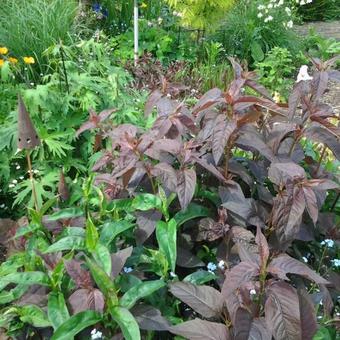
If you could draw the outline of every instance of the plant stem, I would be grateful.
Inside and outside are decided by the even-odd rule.
[[[70,95],[70,90],[69,86],[67,73],[65,63],[65,58],[63,48],[61,45],[60,49],[60,53],[62,62],[64,77],[65,75],[65,81],[68,95],[69,93]]]
[[[321,153],[318,163],[317,168],[315,172],[315,176],[317,176],[321,165],[323,159],[327,148],[324,144],[324,146]]]
[[[332,211],[333,211],[338,201],[340,196],[340,192],[339,192],[336,197],[333,204],[332,205],[331,209],[329,210]]]
[[[32,165],[30,155],[30,151],[28,150],[26,150],[27,163],[28,163],[29,174],[30,180],[32,184],[32,190],[35,206],[37,212],[38,210],[38,202],[37,197],[34,180],[33,176]]]

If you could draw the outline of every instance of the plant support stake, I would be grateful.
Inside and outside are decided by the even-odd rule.
[[[134,0],[134,66],[137,66],[138,62],[138,51],[139,47],[138,45],[139,41],[138,41],[139,39],[138,34],[139,36],[138,21],[138,0]]]

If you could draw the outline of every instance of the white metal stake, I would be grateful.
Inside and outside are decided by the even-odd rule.
[[[137,66],[138,62],[138,53],[139,45],[138,47],[139,42],[139,38],[138,19],[138,0],[134,0],[134,65]]]

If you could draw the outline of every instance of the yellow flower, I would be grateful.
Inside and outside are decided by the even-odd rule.
[[[0,54],[4,55],[8,53],[8,48],[4,47],[0,47]]]
[[[10,63],[14,64],[18,63],[18,59],[14,57],[9,57],[8,59]]]
[[[2,67],[3,66],[5,61],[2,59],[0,59],[0,67]]]
[[[27,64],[33,64],[35,63],[35,59],[32,57],[23,57],[24,62]]]
[[[142,8],[147,8],[147,4],[143,2],[142,3],[140,6]]]

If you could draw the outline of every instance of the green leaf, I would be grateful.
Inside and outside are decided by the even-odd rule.
[[[321,327],[314,336],[313,339],[314,340],[335,340],[335,336],[333,337],[329,329],[325,327]]]
[[[0,286],[5,286],[10,283],[26,285],[30,285],[37,284],[47,286],[51,283],[48,276],[42,272],[34,271],[30,271],[32,272],[24,272],[12,273],[5,276],[0,279]]]
[[[98,232],[95,226],[90,218],[88,218],[86,226],[86,230],[85,243],[87,250],[90,252],[94,251],[95,248],[99,238]]]
[[[48,297],[48,317],[55,331],[60,325],[61,325],[69,319],[69,314],[65,301],[63,294],[60,292],[51,292]]]
[[[155,280],[157,281],[152,281],[142,282],[134,286],[127,291],[120,300],[120,305],[128,309],[132,308],[138,300],[151,294],[161,288],[165,286],[165,282],[162,280]]]
[[[186,222],[192,219],[194,219],[200,217],[206,217],[211,215],[210,211],[207,207],[201,206],[195,203],[190,203],[187,209],[183,211],[179,211],[174,217],[175,220],[177,224],[177,227],[179,227]]]
[[[163,221],[158,221],[156,227],[156,236],[159,246],[160,251],[164,253],[167,259],[171,269],[174,273],[175,270],[177,253],[176,245],[177,235],[177,227],[176,222],[173,218],[167,223]]]
[[[117,322],[121,329],[125,340],[139,340],[141,339],[140,334],[139,327],[135,319],[131,313],[125,308],[119,307],[120,306],[117,306],[110,308],[110,313],[113,319]]]
[[[200,285],[210,281],[213,280],[217,279],[217,276],[213,273],[203,270],[199,270],[187,276],[182,280],[185,282],[189,282],[196,285]]]
[[[68,236],[76,236],[85,237],[85,232],[84,228],[78,227],[65,227],[59,235],[58,233],[58,236],[60,239],[65,237]]]
[[[133,199],[132,204],[132,208],[136,210],[146,211],[151,209],[156,208],[160,210],[162,207],[162,202],[160,198],[159,197],[152,194],[146,194],[139,194]]]
[[[131,222],[123,220],[119,221],[108,222],[103,225],[100,234],[100,243],[106,246],[107,246],[114,240],[116,236],[125,231],[133,227],[135,225],[131,223]]]
[[[83,212],[82,209],[78,208],[65,208],[67,209],[62,209],[49,216],[48,219],[50,221],[55,221],[61,219],[68,219],[83,216]]]
[[[24,226],[18,228],[14,237],[14,239],[16,239],[29,233],[31,233],[41,228],[40,227],[38,224],[31,223],[31,224]]]
[[[97,264],[93,261],[90,259],[88,257],[86,261],[91,273],[91,274],[97,285],[106,297],[114,298],[112,299],[117,300],[114,283],[113,282],[108,274]],[[113,302],[116,303],[116,301]]]
[[[43,311],[42,309],[35,305],[28,305],[21,307],[21,308],[19,312],[20,314],[20,320],[23,322],[28,323],[34,326],[35,327],[48,327],[51,325],[46,315]]]
[[[18,285],[9,291],[2,291],[0,294],[0,305],[2,304],[6,304],[15,300],[19,298],[28,290],[29,286],[27,285]]]
[[[109,251],[107,247],[99,243],[98,243],[95,248],[93,254],[94,259],[95,257],[96,262],[100,263],[102,268],[103,268],[106,273],[106,274],[110,275],[112,267],[111,256]]]
[[[52,337],[51,340],[68,340],[73,339],[74,336],[84,329],[101,321],[102,317],[97,311],[88,310],[76,314],[71,317],[61,325],[57,328]]]
[[[253,41],[251,45],[251,54],[253,59],[257,62],[259,62],[263,60],[264,58],[264,54],[261,46],[257,41]]]
[[[44,252],[45,253],[49,253],[67,250],[83,250],[85,247],[84,237],[74,236],[68,236],[59,240],[55,243],[48,247]]]

